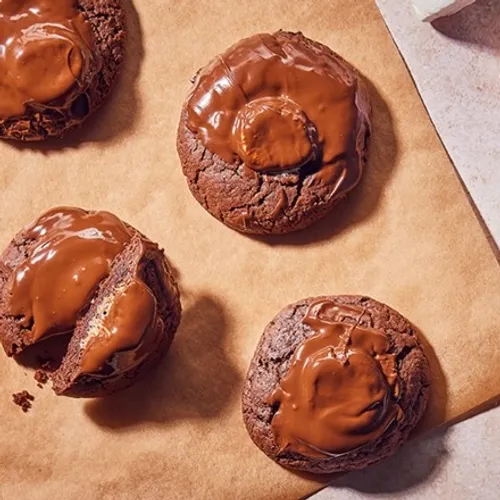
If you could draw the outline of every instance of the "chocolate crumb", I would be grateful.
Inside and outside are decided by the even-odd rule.
[[[34,378],[38,383],[37,385],[41,388],[48,380],[48,376],[46,372],[43,370],[39,369],[35,371]]]
[[[27,391],[25,390],[18,393],[13,394],[13,402],[17,405],[21,407],[22,411],[26,413],[32,406],[32,402],[36,398]]]

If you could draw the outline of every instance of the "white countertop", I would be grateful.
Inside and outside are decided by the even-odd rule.
[[[460,13],[440,21],[437,26],[420,23],[412,10],[409,0],[377,0],[378,5],[392,34],[411,72],[417,87],[446,148],[473,201],[496,242],[500,244],[500,0],[480,0]],[[407,444],[395,456],[380,464],[359,472],[348,474],[311,498],[315,500],[342,499],[418,499],[491,500],[500,498],[500,450],[498,443],[500,432],[500,407],[446,429],[441,429]]]

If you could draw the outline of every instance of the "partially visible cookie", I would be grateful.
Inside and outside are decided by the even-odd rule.
[[[101,105],[115,82],[124,54],[125,18],[121,0],[24,0],[0,3],[0,138],[28,141],[39,141],[51,137],[60,137],[69,130],[79,125]]]
[[[370,298],[361,296],[330,296],[306,299],[288,306],[276,316],[266,328],[251,363],[243,391],[243,416],[250,437],[262,451],[281,465],[294,469],[316,473],[330,473],[360,469],[390,456],[405,442],[426,409],[430,379],[429,365],[412,325],[396,311]]]
[[[198,72],[188,98],[182,109],[177,144],[183,171],[192,193],[208,212],[228,226],[241,232],[259,234],[280,234],[302,229],[322,217],[359,182],[366,161],[370,126],[370,101],[366,85],[353,67],[327,47],[298,33],[280,31],[273,34],[258,34],[237,43]]]
[[[171,343],[180,321],[181,310],[177,285],[162,250],[136,230],[108,212],[92,212],[70,207],[59,207],[45,213],[17,235],[2,255],[0,261],[0,340],[8,356],[19,354],[28,347],[55,335],[71,335],[68,350],[60,366],[51,376],[55,393],[73,396],[94,397],[108,394],[128,386],[155,364],[165,354]]]

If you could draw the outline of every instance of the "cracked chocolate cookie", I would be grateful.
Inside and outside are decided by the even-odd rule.
[[[181,310],[177,285],[162,250],[136,230],[110,213],[87,211],[77,208],[61,207],[50,210],[20,232],[0,257],[0,340],[8,356],[20,354],[28,347],[58,335],[71,335],[68,349],[58,368],[50,375],[55,393],[80,397],[102,396],[129,386],[159,360],[168,350],[180,321]]]
[[[5,0],[0,3],[0,137],[25,141],[39,141],[51,137],[60,137],[67,131],[79,125],[100,106],[115,82],[124,54],[125,19],[120,0]]]
[[[367,156],[368,141],[370,133],[370,106],[367,88],[355,69],[328,48],[297,33],[280,31],[273,34],[258,34],[237,43],[199,72],[181,114],[177,144],[183,170],[192,193],[208,212],[231,228],[247,233],[262,234],[286,233],[304,228],[323,216],[359,182]]]
[[[356,470],[377,462],[393,454],[407,438],[423,414],[427,404],[430,373],[428,362],[410,322],[387,306],[367,297],[357,296],[329,296],[303,300],[287,307],[276,316],[266,328],[251,363],[243,391],[243,412],[245,424],[253,441],[264,453],[285,467],[316,473],[327,473]]]

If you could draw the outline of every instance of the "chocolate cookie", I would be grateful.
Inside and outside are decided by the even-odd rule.
[[[261,450],[281,465],[294,469],[316,473],[329,473],[360,469],[392,455],[406,439],[426,409],[430,380],[429,365],[411,324],[397,312],[387,306],[367,297],[357,296],[331,296],[306,299],[287,307],[276,316],[266,328],[252,360],[243,391],[243,412],[245,424],[252,439]]]
[[[38,141],[51,137],[60,137],[68,130],[80,124],[101,105],[116,79],[124,54],[125,19],[120,0],[4,0],[0,6],[0,137],[26,141]]]
[[[286,233],[304,228],[323,216],[359,182],[367,156],[370,106],[367,88],[355,69],[328,48],[297,33],[280,31],[273,34],[258,34],[237,43],[199,72],[181,114],[177,144],[183,170],[192,193],[208,212],[231,228],[247,233],[261,234]]]
[[[51,375],[56,394],[88,397],[104,395],[128,386],[161,358],[169,347],[179,323],[181,310],[178,289],[162,250],[136,230],[108,212],[91,212],[76,208],[63,207],[50,210],[18,234],[2,255],[0,261],[0,339],[8,356],[20,354],[25,348],[56,335],[71,334],[67,352],[59,368]]]

